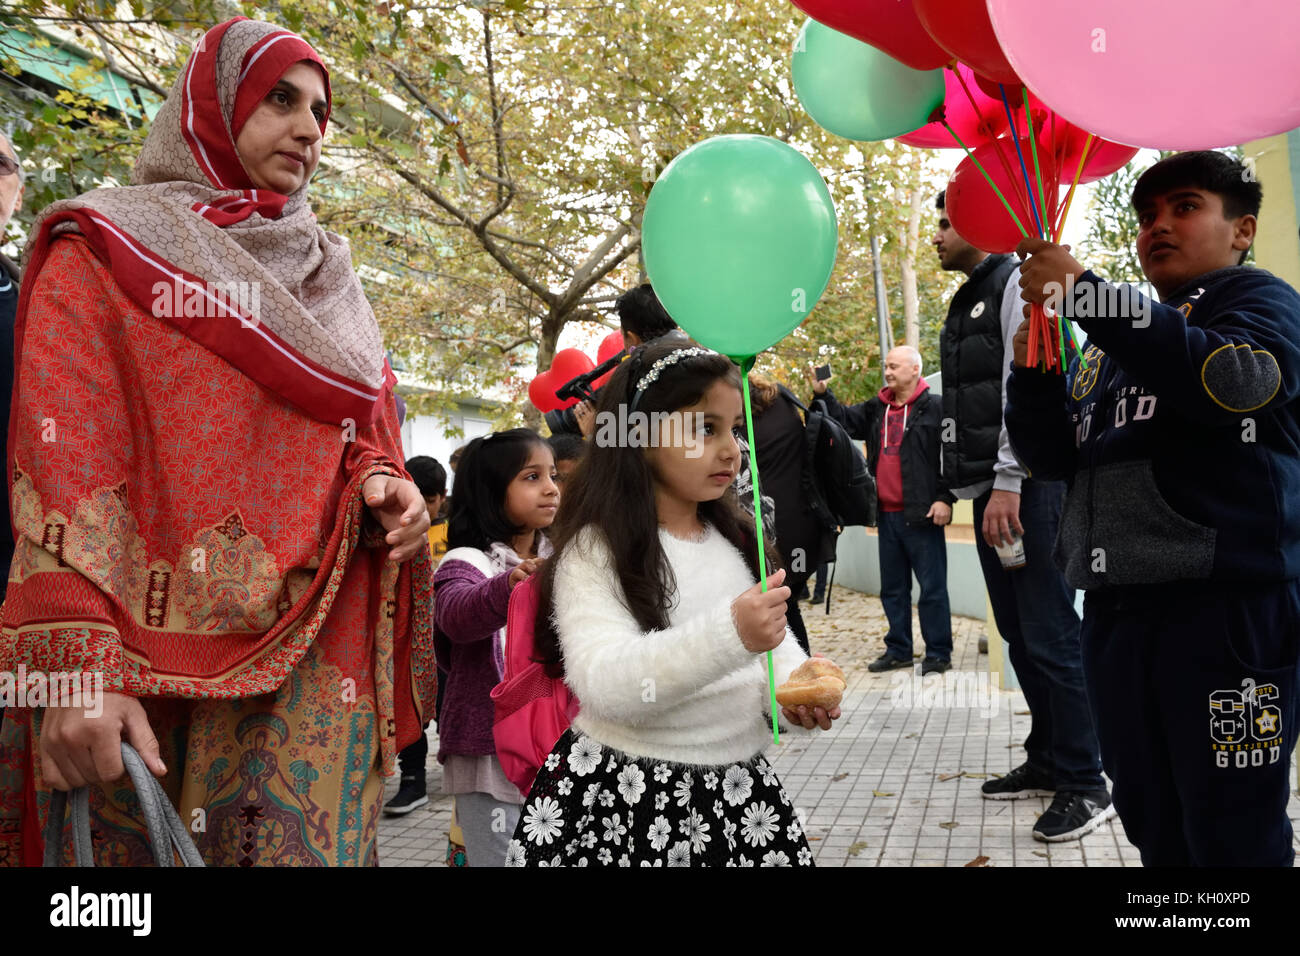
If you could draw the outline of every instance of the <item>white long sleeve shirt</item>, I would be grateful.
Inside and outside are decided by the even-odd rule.
[[[622,602],[622,594],[604,538],[592,528],[585,529],[560,555],[556,570],[553,619],[559,636],[568,684],[582,704],[572,726],[599,742],[632,755],[688,765],[712,766],[749,760],[772,741],[766,654],[754,654],[742,644],[731,617],[731,602],[755,582],[740,552],[710,525],[701,541],[684,541],[660,529],[660,537],[678,587],[669,611],[669,628],[645,633]],[[774,652],[775,680],[779,686],[806,657],[787,627],[785,639]]]

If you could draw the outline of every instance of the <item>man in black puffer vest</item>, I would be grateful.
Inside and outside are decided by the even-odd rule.
[[[1051,559],[1065,493],[1065,483],[1032,480],[1012,450],[1003,420],[1005,385],[1013,353],[1013,338],[1022,320],[1016,258],[1005,255],[988,255],[959,237],[946,217],[942,191],[935,202],[941,214],[934,241],[943,269],[964,271],[969,277],[952,299],[941,338],[943,421],[941,426],[943,482],[950,490],[946,500],[972,499],[978,552],[992,610],[1031,713],[1031,731],[1025,742],[1026,763],[982,786],[984,798],[1005,800],[1051,795],[1055,799],[1033,828],[1034,838],[1052,843],[1080,838],[1115,815],[1101,772],[1099,748],[1086,698],[1080,647],[1080,619],[1074,607],[1074,593]],[[1006,570],[995,549],[1023,538],[1024,565]]]

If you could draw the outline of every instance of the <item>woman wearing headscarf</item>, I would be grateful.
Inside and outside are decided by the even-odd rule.
[[[329,73],[306,41],[273,25],[239,18],[213,28],[200,40],[148,133],[129,187],[98,189],[47,208],[33,230],[16,331],[17,372],[7,460],[16,543],[0,637],[0,671],[40,673],[50,696],[11,712],[0,747],[0,863],[38,863],[48,792],[121,778],[120,740],[132,742],[172,797],[207,863],[218,865],[333,865],[374,863],[383,774],[393,773],[395,753],[419,734],[434,688],[425,502],[404,470],[390,370],[345,241],[320,229],[305,199],[330,112]],[[90,786],[97,863],[126,866],[151,859],[131,786]],[[84,676],[80,702],[62,674]]]

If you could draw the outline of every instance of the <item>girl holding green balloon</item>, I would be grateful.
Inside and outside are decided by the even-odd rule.
[[[565,506],[552,530],[556,554],[543,570],[535,642],[549,675],[566,679],[582,707],[536,777],[507,855],[507,866],[809,866],[813,858],[790,800],[761,751],[769,739],[768,652],[779,682],[807,658],[785,626],[784,570],[775,572],[762,589],[757,583],[761,542],[729,492],[741,458],[735,432],[743,422],[739,371],[728,358],[680,339],[652,342],[619,367],[600,396],[597,417],[640,411],[659,424],[652,448],[630,441],[596,441],[565,487]],[[829,729],[841,711],[803,708],[781,711],[790,728]]]

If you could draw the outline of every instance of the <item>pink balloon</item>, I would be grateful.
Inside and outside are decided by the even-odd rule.
[[[1270,0],[1184,0],[1175,6],[1120,0],[1092,0],[1084,5],[1038,0],[986,0],[998,42],[1014,70],[1042,100],[1073,123],[1117,143],[1146,148],[1188,150],[1233,145],[1300,127],[1300,60],[1296,55],[1296,37],[1300,35],[1300,4]]]
[[[945,98],[943,106],[946,120],[967,145],[972,148],[995,138],[1008,128],[1002,101],[989,96],[977,86],[975,73],[965,64],[957,64],[966,85],[965,90],[953,69],[945,70]],[[961,148],[941,122],[935,121],[896,139],[906,145],[925,148]]]

